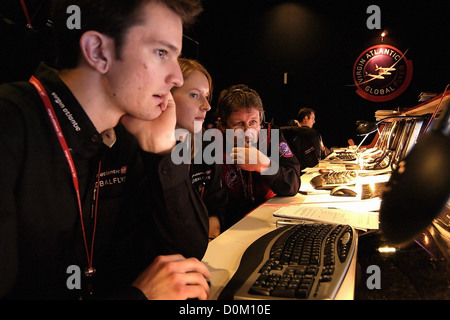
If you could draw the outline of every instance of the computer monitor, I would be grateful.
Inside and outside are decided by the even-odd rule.
[[[419,135],[424,124],[419,122],[411,125],[407,140],[399,156],[399,161],[388,182],[384,191],[380,208],[380,228],[387,240],[394,244],[402,244],[409,243],[431,224],[433,220],[443,211],[450,197],[450,121],[449,116],[450,110],[450,100],[447,100],[440,115],[436,118],[432,126],[423,135]],[[419,136],[416,144],[415,136]]]

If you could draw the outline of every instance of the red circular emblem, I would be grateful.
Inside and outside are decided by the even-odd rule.
[[[411,60],[407,60],[405,55],[407,51],[403,53],[395,47],[387,45],[377,45],[367,49],[359,56],[354,65],[353,70],[353,77],[354,83],[357,87],[357,94],[368,100],[376,102],[383,102],[391,100],[397,97],[405,91],[411,81],[413,68]]]

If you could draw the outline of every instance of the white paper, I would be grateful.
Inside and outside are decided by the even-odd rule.
[[[381,199],[377,197],[378,198],[373,198],[364,200],[354,201],[345,201],[344,197],[336,197],[337,199],[333,201],[326,202],[322,201],[309,201],[310,198],[314,200],[318,198],[306,197],[305,201],[303,202],[303,206],[307,206],[312,207],[312,206],[317,207],[321,207],[346,210],[361,213],[363,213],[379,211],[381,203]]]
[[[312,206],[299,205],[301,206],[289,206],[281,208],[274,212],[272,216],[281,218],[311,220],[329,223],[347,224],[352,226],[357,229],[365,230],[370,229],[378,229],[379,225],[378,212],[361,212],[346,210],[335,208],[328,208]]]

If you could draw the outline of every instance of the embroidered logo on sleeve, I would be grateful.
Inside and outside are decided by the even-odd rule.
[[[281,141],[279,145],[279,148],[280,156],[287,157],[292,157],[293,155],[293,154],[289,147],[287,143],[283,141]]]

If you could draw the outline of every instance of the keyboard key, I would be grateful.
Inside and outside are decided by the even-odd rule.
[[[285,287],[281,287],[281,286],[279,287],[275,287],[271,294],[273,296],[283,297],[294,298],[295,296],[295,289],[290,289]]]
[[[263,286],[259,286],[255,285],[250,288],[249,293],[253,294],[266,296],[270,296],[270,292],[271,292],[268,288]]]

